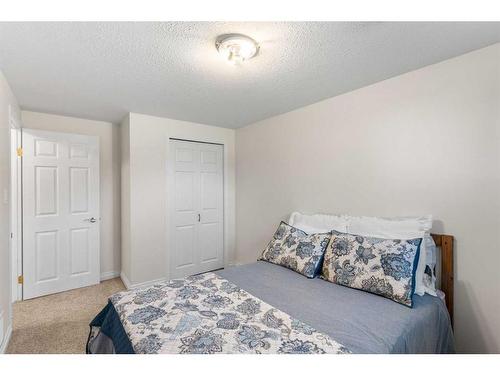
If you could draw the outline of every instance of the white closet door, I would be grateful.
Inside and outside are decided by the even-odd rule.
[[[181,277],[199,272],[198,271],[198,260],[199,256],[197,247],[198,235],[199,175],[199,161],[198,144],[189,142],[170,141],[170,158],[169,179],[171,188],[168,193],[170,195],[168,200],[169,206],[171,223],[170,228],[170,235],[171,267],[172,277]]]
[[[199,207],[200,219],[198,227],[199,267],[198,272],[204,272],[223,267],[223,151],[221,145],[205,144],[199,144],[198,147],[200,159],[199,176]]]
[[[169,146],[170,152],[168,174],[169,196],[167,200],[169,213],[169,244],[171,268],[171,277],[175,278],[212,270],[223,267],[223,145],[217,145],[183,141],[171,140]]]
[[[22,160],[23,180],[23,274],[24,278],[23,295],[26,299],[99,283],[99,143],[98,138],[72,134],[23,129],[23,156]]]

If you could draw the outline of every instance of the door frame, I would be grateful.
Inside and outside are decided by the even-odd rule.
[[[10,112],[9,118],[11,142],[10,143],[10,179],[11,177],[10,186],[10,248],[11,260],[10,264],[11,284],[11,302],[19,301],[23,299],[23,285],[18,282],[18,276],[22,274],[22,181],[22,158],[18,156],[17,150],[22,147],[22,128]]]
[[[173,197],[171,193],[173,190],[173,180],[169,179],[169,171],[172,162],[169,158],[170,152],[170,141],[176,141],[209,144],[222,146],[222,162],[223,194],[222,204],[223,220],[223,236],[222,247],[223,245],[222,257],[223,267],[227,267],[229,257],[227,253],[228,249],[228,235],[227,237],[228,214],[226,200],[228,196],[228,183],[225,169],[227,165],[227,149],[226,144],[223,143],[189,139],[170,136],[167,139],[166,151],[165,178],[167,179],[166,188],[166,219],[167,252],[166,261],[167,279],[171,279],[171,271],[173,252],[171,246],[172,237],[171,232],[171,220],[172,220],[170,208],[173,201]]]

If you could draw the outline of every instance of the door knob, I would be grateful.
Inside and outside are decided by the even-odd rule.
[[[84,221],[87,221],[91,223],[95,223],[96,221],[97,220],[93,217],[91,218],[84,219]]]

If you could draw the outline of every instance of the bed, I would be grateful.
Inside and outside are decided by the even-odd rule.
[[[452,327],[453,305],[453,237],[444,235],[432,235],[436,244],[441,250],[440,275],[440,289],[444,292],[445,298],[415,295],[412,309],[377,295],[331,283],[319,278],[309,279],[289,269],[262,261],[155,285],[150,288],[128,291],[111,297],[108,304],[92,322],[87,347],[87,353],[343,353],[455,353]],[[257,304],[260,310],[252,310]]]

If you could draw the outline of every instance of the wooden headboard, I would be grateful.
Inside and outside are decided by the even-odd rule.
[[[453,308],[454,286],[454,255],[453,236],[440,234],[431,234],[437,247],[441,249],[441,257],[440,288],[445,294],[445,300],[447,308],[449,312],[452,324],[453,326]]]

